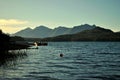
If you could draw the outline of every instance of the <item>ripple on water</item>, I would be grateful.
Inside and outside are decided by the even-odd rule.
[[[55,72],[47,71],[45,72],[29,72],[29,74],[46,74],[53,73]]]
[[[72,69],[77,69],[75,67],[64,65],[58,65],[56,64],[52,66],[47,66],[50,67],[54,67],[59,68]]]
[[[47,76],[42,76],[32,75],[31,74],[23,76],[26,78],[30,78],[32,80],[59,80],[61,79],[54,78]]]
[[[70,42],[64,42],[60,43],[54,42],[52,44],[52,42],[47,46],[40,46],[39,49],[32,49],[28,50],[28,57],[24,60],[17,64],[20,64],[15,67],[17,68],[8,68],[1,71],[0,76],[1,77],[9,77],[11,78],[4,78],[3,80],[45,80],[60,80],[58,79],[67,80],[120,80],[120,49],[119,51],[120,46],[118,43],[112,42]],[[65,54],[64,55],[62,58],[58,55],[61,53]],[[110,48],[108,47],[106,46],[110,46]],[[2,80],[2,78],[0,78],[0,80]]]

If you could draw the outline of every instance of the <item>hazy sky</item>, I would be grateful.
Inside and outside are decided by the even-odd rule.
[[[35,28],[35,27],[40,25],[44,25],[50,28],[54,28],[60,26],[72,27],[75,26],[87,23],[88,24],[92,25],[95,24],[99,26],[101,26],[105,28],[111,29],[114,31],[120,31],[120,0],[0,0],[0,29],[1,29],[5,32],[10,33],[14,33],[19,30],[23,29],[27,27]]]

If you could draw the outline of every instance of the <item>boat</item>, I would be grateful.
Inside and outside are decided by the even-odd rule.
[[[35,42],[34,45],[37,46],[47,46],[49,44],[46,42]]]
[[[47,46],[49,44],[46,42],[29,42],[27,43],[31,46],[33,46],[33,45],[37,47],[38,46]]]

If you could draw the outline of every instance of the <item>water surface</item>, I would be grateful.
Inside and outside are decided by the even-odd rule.
[[[0,69],[0,80],[2,79],[11,80],[52,80],[120,80],[120,42],[50,42],[49,41],[48,46],[39,46],[39,49],[30,49],[26,51],[28,56],[23,59],[19,59],[15,61],[10,62],[7,64],[11,64],[13,65],[1,66]],[[58,56],[62,53],[64,56],[62,57]]]

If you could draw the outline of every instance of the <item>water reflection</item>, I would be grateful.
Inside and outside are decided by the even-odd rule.
[[[2,66],[6,67],[12,65],[10,66],[14,66],[18,60],[22,60],[20,59],[27,57],[27,51],[25,50],[10,50],[8,51],[0,52],[1,53],[0,56],[0,67],[4,67]]]

